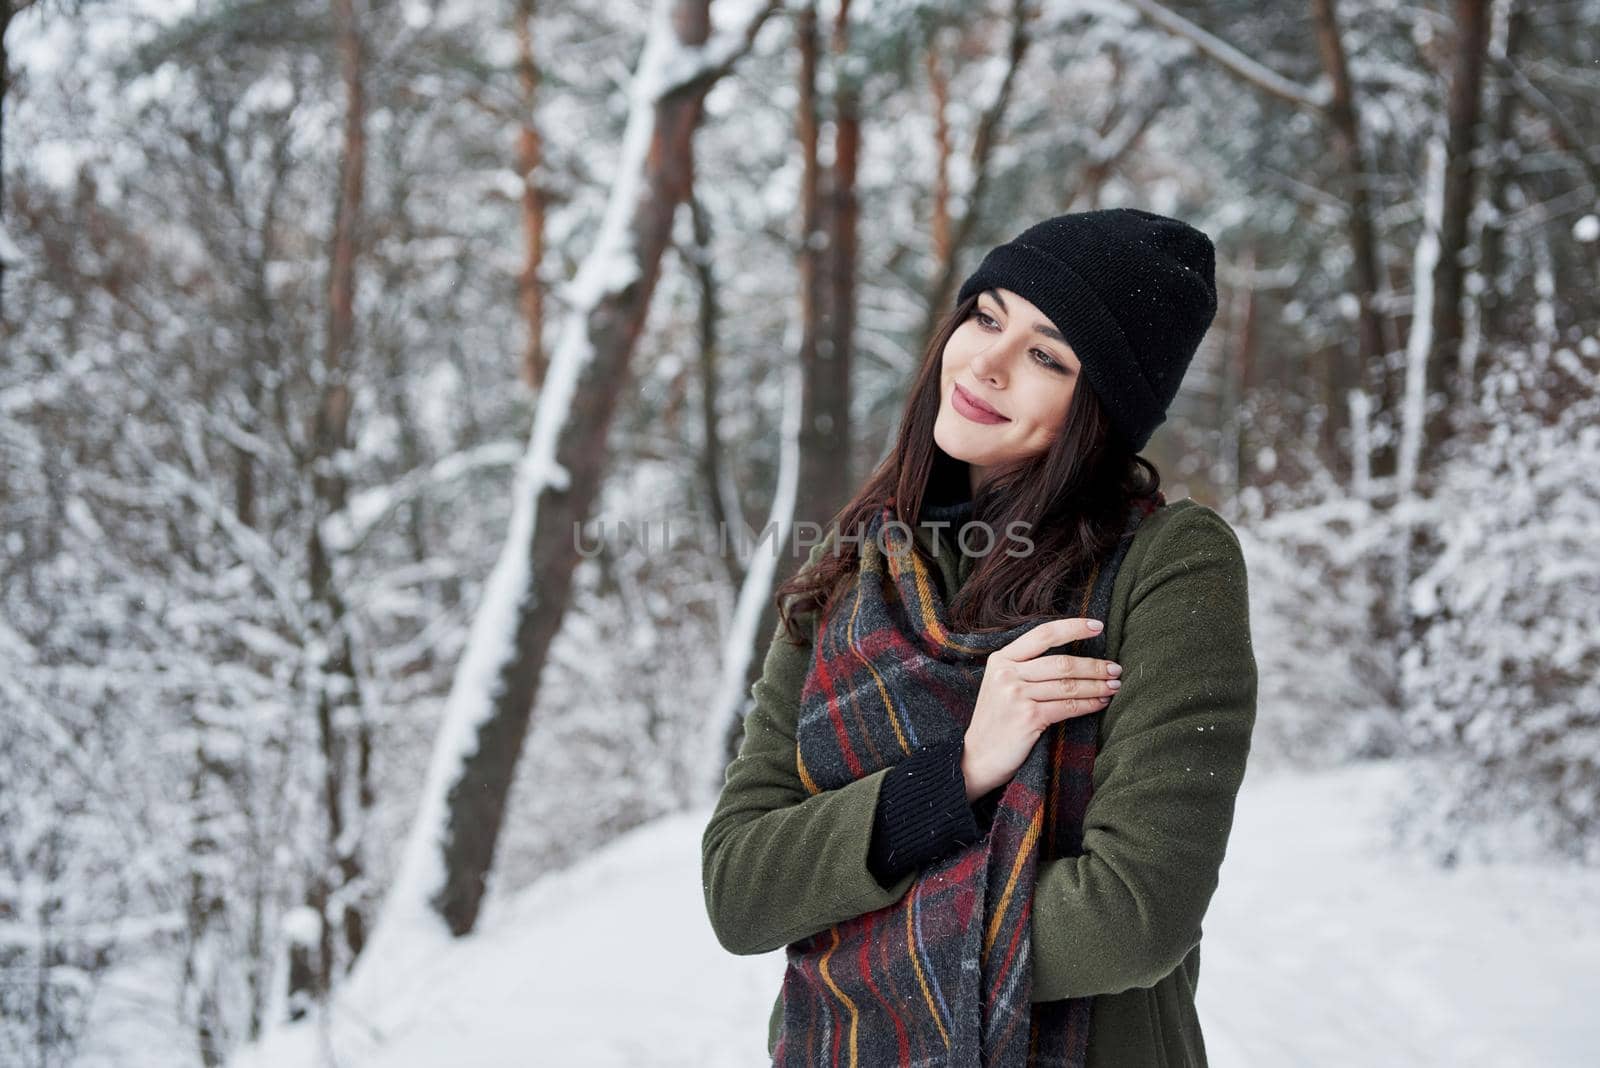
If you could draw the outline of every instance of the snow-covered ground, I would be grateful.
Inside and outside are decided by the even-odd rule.
[[[1204,925],[1199,1009],[1213,1066],[1349,1065],[1554,1066],[1597,1064],[1600,1039],[1600,872],[1530,865],[1430,867],[1384,847],[1385,799],[1409,771],[1404,764],[1365,764],[1330,771],[1247,774],[1221,882]],[[358,1068],[522,1068],[526,1066],[747,1066],[765,1063],[765,1025],[783,970],[782,952],[741,959],[720,949],[703,914],[698,843],[709,812],[694,810],[634,830],[583,863],[490,906],[478,933],[438,960],[412,1002],[388,1004],[366,1033],[385,1045]],[[301,1068],[309,1035],[280,1035],[251,1065]]]
[[[1600,872],[1525,864],[1439,868],[1384,848],[1382,826],[1389,794],[1410,770],[1403,764],[1368,764],[1314,774],[1286,773],[1254,779],[1247,773],[1218,889],[1203,926],[1201,975],[1197,1002],[1212,1064],[1220,1067],[1341,1064],[1574,1066],[1600,1063]]]

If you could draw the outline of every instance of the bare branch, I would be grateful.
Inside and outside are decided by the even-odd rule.
[[[1504,55],[1491,52],[1490,58],[1522,101],[1550,122],[1559,145],[1576,159],[1585,172],[1591,184],[1600,189],[1600,148],[1586,146],[1582,133],[1548,96],[1532,83],[1513,61]]]
[[[1189,42],[1235,76],[1281,99],[1298,106],[1320,111],[1325,110],[1331,102],[1331,94],[1326,84],[1308,88],[1281,75],[1251,58],[1239,49],[1153,0],[1124,0],[1129,6],[1166,31]]]

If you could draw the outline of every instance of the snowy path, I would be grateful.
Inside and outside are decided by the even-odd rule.
[[[1383,798],[1404,768],[1374,764],[1319,774],[1247,778],[1219,889],[1205,923],[1199,1004],[1212,1064],[1220,1068],[1283,1068],[1300,1065],[1578,1066],[1600,1062],[1600,894],[1600,872],[1517,866],[1433,871],[1375,847]],[[695,811],[637,829],[585,863],[492,907],[479,934],[440,963],[422,1003],[392,1006],[377,1023],[394,1052],[363,1068],[510,1068],[514,1066],[747,1066],[765,1063],[765,1022],[783,970],[782,953],[739,959],[720,950],[704,917],[698,871],[699,837],[709,813]],[[269,1051],[267,1065],[301,1064],[292,1040]]]
[[[1212,1064],[1219,1066],[1336,1065],[1372,1060],[1387,1065],[1595,1065],[1600,1060],[1600,873],[1517,865],[1439,870],[1379,848],[1382,799],[1406,769],[1381,763],[1315,775],[1246,780],[1217,894],[1205,922],[1198,1004]]]

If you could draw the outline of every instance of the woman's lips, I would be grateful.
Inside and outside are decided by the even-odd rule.
[[[961,414],[972,421],[985,424],[996,424],[1009,421],[1009,419],[989,409],[955,382],[952,393],[952,406]]]

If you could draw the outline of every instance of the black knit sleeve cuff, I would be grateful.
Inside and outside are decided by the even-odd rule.
[[[971,803],[981,833],[987,834],[990,829],[1002,795],[1007,784],[1002,784]]]
[[[973,805],[967,801],[961,763],[965,740],[959,736],[951,740],[919,748],[888,771],[881,786],[867,865],[878,882],[887,888],[905,875],[981,838],[983,832]]]

